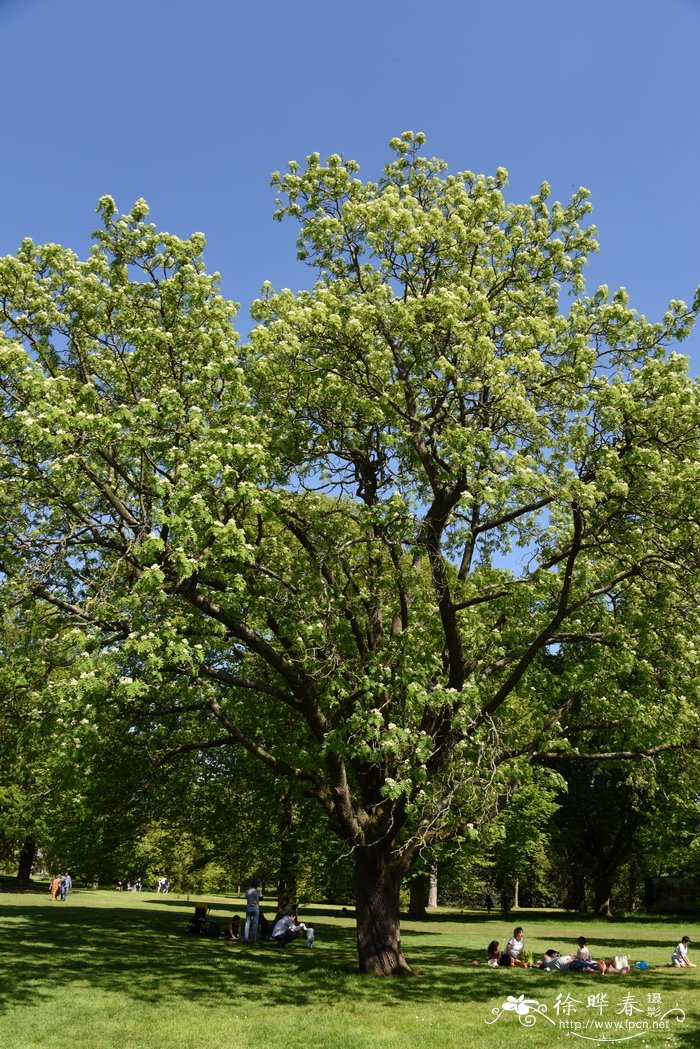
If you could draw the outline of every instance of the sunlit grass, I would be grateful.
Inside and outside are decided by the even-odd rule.
[[[559,1023],[568,1017],[554,1005],[568,994],[579,1001],[567,1021],[628,1020],[645,1026],[606,1034],[608,1045],[625,1035],[625,1045],[696,1047],[700,1044],[700,997],[697,970],[682,972],[666,968],[673,947],[683,933],[695,934],[692,924],[672,920],[600,922],[571,915],[521,913],[508,921],[479,914],[431,913],[428,922],[403,921],[403,946],[417,977],[377,979],[357,975],[353,921],[332,907],[303,907],[302,915],[316,926],[316,946],[309,952],[300,942],[283,950],[267,943],[252,947],[192,936],[186,931],[196,900],[142,893],[74,891],[65,905],[39,894],[0,895],[0,931],[4,976],[1,986],[0,1049],[188,1049],[424,1049],[492,1049],[506,1040],[535,1049],[583,1037]],[[653,970],[603,978],[518,970],[492,970],[484,965],[486,943],[495,938],[504,943],[516,923],[524,926],[527,948],[536,956],[550,947],[571,951],[578,935],[585,935],[594,956],[622,953],[648,961]],[[546,1006],[548,1019],[538,1015],[530,1029],[522,1025],[515,1012],[501,1009],[509,996],[530,998]],[[208,896],[212,915],[226,925],[231,914],[244,912],[240,899]],[[654,1030],[664,1012],[677,1005],[686,1013],[685,1022]],[[586,1037],[595,1037],[602,1045],[603,1030],[589,1027]],[[619,1012],[626,998],[630,1015]]]

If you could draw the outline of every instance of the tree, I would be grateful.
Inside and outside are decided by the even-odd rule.
[[[0,610],[0,655],[3,670],[0,682],[0,756],[0,860],[4,866],[17,861],[19,886],[28,887],[39,844],[46,846],[48,831],[62,810],[61,797],[67,784],[74,779],[78,750],[86,740],[82,712],[74,720],[65,701],[50,685],[53,679],[65,681],[82,657],[73,637],[65,637],[66,625],[50,606],[27,603],[20,609],[10,595],[10,600]]]
[[[532,900],[532,896],[549,901],[553,860],[549,822],[557,807],[554,790],[538,780],[520,784],[514,792],[512,801],[504,805],[495,824],[502,836],[493,849],[494,865],[494,879],[501,891],[511,898],[516,908],[522,905],[521,890]]]
[[[613,890],[620,870],[638,855],[640,841],[646,838],[649,859],[659,851],[649,847],[649,833],[666,842],[664,852],[670,852],[664,827],[693,815],[693,800],[685,813],[676,798],[685,767],[694,768],[697,760],[698,678],[696,641],[700,627],[696,592],[685,592],[669,579],[649,588],[628,587],[623,599],[612,602],[610,611],[614,625],[603,650],[584,639],[548,660],[550,674],[546,688],[553,693],[560,689],[559,677],[570,697],[563,715],[564,732],[573,749],[564,754],[551,753],[546,761],[563,776],[567,787],[553,821],[554,852],[563,858],[569,882],[562,895],[581,910],[586,909],[586,883],[593,887],[593,907],[598,914],[610,915]],[[627,709],[635,709],[634,718],[624,716]],[[630,761],[643,753],[643,761]]]
[[[525,205],[505,202],[506,175],[448,174],[444,162],[421,156],[422,136],[407,133],[392,142],[395,157],[376,184],[358,179],[356,163],[314,155],[277,177],[280,215],[300,220],[299,255],[319,271],[312,291],[263,294],[249,346],[239,347],[230,320],[233,310],[203,268],[201,234],[182,241],[149,225],[143,201],[122,217],[110,197],[99,202],[103,226],[86,261],[55,245],[23,244],[17,255],[0,261],[0,303],[5,331],[0,357],[5,414],[2,433],[2,572],[14,591],[48,603],[76,622],[99,652],[92,670],[112,686],[104,710],[147,733],[154,755],[240,746],[278,776],[293,779],[323,808],[329,825],[354,853],[359,969],[368,972],[406,972],[399,927],[399,886],[421,852],[483,822],[524,766],[569,746],[561,722],[569,697],[564,679],[551,696],[533,685],[549,654],[586,639],[602,648],[617,628],[610,608],[632,586],[642,596],[661,579],[695,587],[698,546],[698,396],[683,359],[664,348],[689,332],[694,312],[674,301],[661,323],[651,323],[629,308],[625,292],[584,294],[583,266],[595,243],[585,190],[549,206],[547,185]]]

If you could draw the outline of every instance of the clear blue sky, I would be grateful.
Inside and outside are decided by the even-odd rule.
[[[202,0],[0,0],[0,47],[3,99],[0,175],[0,255],[14,251],[23,236],[62,243],[85,252],[98,196],[110,192],[123,210],[143,195],[158,226],[183,235],[199,229],[208,236],[207,266],[222,273],[224,293],[246,306],[267,278],[276,286],[304,286],[310,275],[294,258],[295,227],[274,224],[270,172],[315,150],[357,158],[364,176],[373,179],[388,156],[387,141],[407,128],[426,131],[430,152],[446,158],[452,168],[492,172],[501,164],[511,172],[510,198],[527,198],[545,178],[561,200],[582,184],[590,188],[603,250],[589,270],[589,284],[626,285],[635,308],[655,318],[671,297],[690,299],[700,279],[700,216],[697,202],[700,0],[421,0],[297,0],[293,3]],[[699,330],[684,346],[700,372]]]

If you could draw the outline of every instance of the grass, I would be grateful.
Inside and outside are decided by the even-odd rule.
[[[253,947],[191,936],[185,931],[195,903],[176,896],[75,890],[65,904],[51,901],[47,894],[0,894],[0,941],[4,974],[0,986],[0,1049],[300,1049],[479,1049],[491,1049],[516,1039],[519,1049],[547,1049],[570,1038],[592,1045],[612,1044],[695,1049],[700,1043],[700,970],[681,971],[664,968],[680,935],[695,933],[687,922],[667,919],[600,921],[544,912],[522,912],[508,922],[479,913],[434,912],[426,922],[403,922],[402,939],[416,978],[370,978],[357,975],[353,923],[333,908],[307,906],[301,912],[316,927],[316,945],[311,952],[298,942],[284,950],[265,943]],[[495,937],[505,943],[515,923],[525,926],[526,947],[536,956],[548,948],[571,949],[578,935],[586,935],[593,955],[623,953],[664,969],[605,977],[488,968],[483,964],[486,944]],[[208,897],[213,916],[226,924],[232,913],[243,913],[242,902],[231,897]],[[501,1009],[509,997],[525,996],[546,1006],[547,1017]],[[555,1002],[568,994],[579,1001],[572,1014],[556,1013]],[[659,1028],[662,1014],[676,1005],[686,1013],[682,1024],[668,1017]],[[603,1029],[603,1022],[637,1025]]]

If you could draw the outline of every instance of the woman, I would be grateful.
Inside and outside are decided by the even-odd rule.
[[[516,927],[512,936],[508,941],[501,955],[499,965],[504,966],[529,967],[529,963],[525,960],[524,947],[523,931],[522,927]]]

